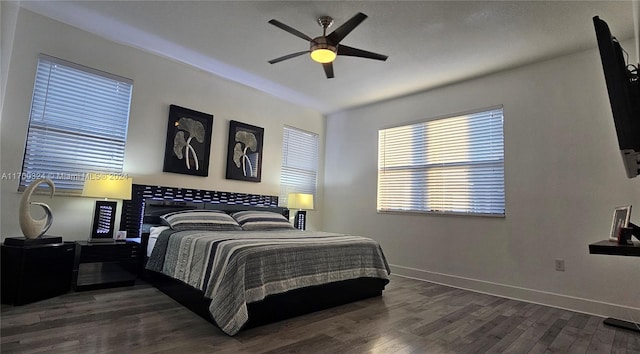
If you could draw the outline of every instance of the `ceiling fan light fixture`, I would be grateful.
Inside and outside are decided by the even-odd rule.
[[[332,45],[328,42],[326,37],[322,36],[316,38],[311,41],[310,46],[310,55],[313,60],[319,63],[329,63],[334,61],[337,55],[337,50],[336,46]]]
[[[337,56],[335,52],[329,49],[316,49],[311,52],[310,55],[312,59],[313,60],[319,63],[329,63],[334,61],[336,57]]]

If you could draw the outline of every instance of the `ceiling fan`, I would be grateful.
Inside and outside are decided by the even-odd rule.
[[[322,36],[312,38],[297,30],[285,24],[274,19],[270,20],[269,23],[309,42],[311,46],[309,50],[289,54],[269,61],[270,65],[308,53],[314,61],[321,63],[328,79],[334,77],[333,66],[333,62],[337,55],[359,57],[384,61],[389,57],[387,56],[339,44],[351,31],[368,17],[362,13],[358,13],[327,36],[326,33],[327,29],[333,24],[333,18],[329,16],[322,16],[317,19],[319,25],[323,28],[323,32]]]

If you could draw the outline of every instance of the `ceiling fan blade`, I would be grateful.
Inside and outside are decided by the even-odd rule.
[[[309,53],[310,52],[308,49],[307,51],[303,51],[289,54],[269,61],[270,64],[273,64],[289,59],[305,54]]]
[[[322,65],[324,69],[327,79],[334,78],[334,75],[332,62],[328,63],[323,63]]]
[[[360,57],[370,59],[385,61],[388,57],[388,56],[359,49],[343,45],[339,45],[337,49],[337,55],[349,56]]]
[[[312,41],[312,38],[297,30],[285,24],[274,19],[273,19],[269,21],[269,23],[290,33],[300,38],[304,39],[308,41]]]
[[[345,37],[357,26],[368,17],[362,13],[358,13],[327,36],[327,40],[334,45],[336,45]]]

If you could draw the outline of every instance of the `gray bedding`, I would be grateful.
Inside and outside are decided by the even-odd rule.
[[[168,230],[159,235],[146,268],[180,280],[202,291],[206,297],[211,299],[210,311],[214,320],[223,331],[230,335],[236,334],[248,320],[247,304],[264,299],[267,295],[276,294],[299,288],[364,277],[380,278],[388,281],[389,268],[379,244],[374,240],[363,237],[321,232],[282,229],[270,231],[184,231],[176,232]]]

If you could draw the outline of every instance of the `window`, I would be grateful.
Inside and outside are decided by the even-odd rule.
[[[279,206],[287,206],[288,193],[302,193],[313,194],[315,198],[317,180],[318,162],[318,135],[295,128],[284,126],[283,142],[282,165],[280,181],[281,188],[280,192],[279,201]]]
[[[422,122],[414,124],[379,130],[377,210],[383,212],[387,211],[408,212],[427,212],[505,216],[504,169],[503,109],[499,107],[491,110]]]
[[[85,174],[89,172],[112,174],[122,174],[125,145],[133,81],[45,55],[40,55],[37,70],[31,107],[29,125],[19,189],[23,189],[32,181],[41,177],[51,178],[56,186],[56,193],[78,194],[82,191]]]

